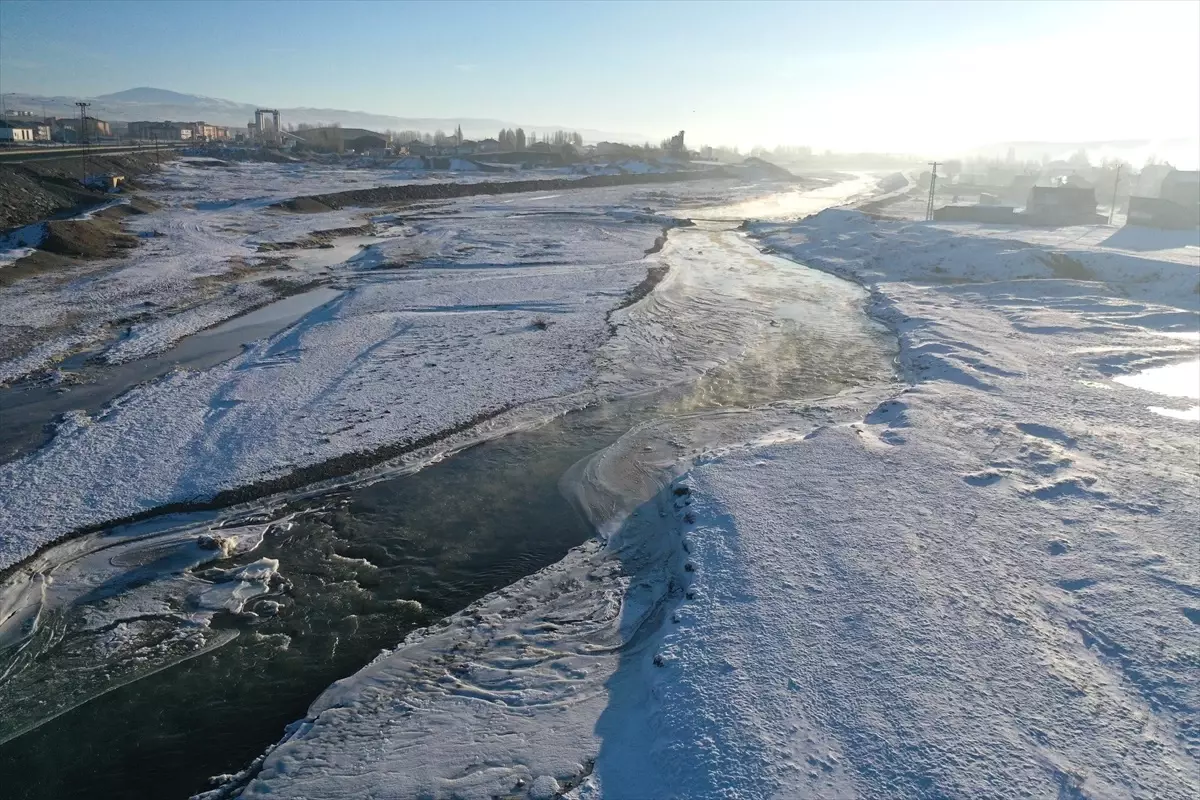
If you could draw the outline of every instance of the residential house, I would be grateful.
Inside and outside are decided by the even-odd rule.
[[[1036,186],[1031,188],[1025,210],[1025,216],[1036,224],[1058,225],[1093,224],[1102,220],[1096,213],[1097,202],[1094,188],[1063,186]]]
[[[477,142],[477,152],[482,153],[492,153],[501,151],[500,144],[498,140],[494,138],[486,138]]]
[[[404,152],[409,155],[427,157],[434,154],[434,146],[414,139],[400,148]]]
[[[632,152],[632,148],[626,144],[603,141],[595,145],[594,155],[602,157],[619,156],[629,156]]]
[[[1164,198],[1130,196],[1125,225],[1131,226],[1150,227],[1164,229],[1187,229],[1200,227],[1200,206],[1194,205],[1189,208]]]
[[[439,155],[446,156],[467,156],[472,155],[479,151],[479,143],[473,140],[465,140],[458,142],[451,140],[437,148]]]
[[[1200,227],[1200,171],[1184,171],[1172,169],[1163,178],[1156,197],[1131,196],[1126,224],[1171,229],[1186,229]]]
[[[1158,197],[1160,188],[1167,175],[1175,170],[1172,166],[1165,164],[1147,164],[1137,175],[1133,189],[1135,195],[1143,197]]]
[[[1163,199],[1169,200],[1185,207],[1191,207],[1200,204],[1200,171],[1186,171],[1173,169],[1163,178],[1158,196]]]

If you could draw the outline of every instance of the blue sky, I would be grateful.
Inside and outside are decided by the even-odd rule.
[[[0,4],[0,91],[91,96],[143,85],[266,105],[343,108],[414,117],[494,117],[525,124],[553,124],[661,135],[684,127],[690,140],[741,144],[791,142],[840,149],[927,150],[1008,139],[1061,140],[1195,136],[1200,125],[1200,3],[968,2],[789,3],[581,2],[422,3],[289,1],[263,2],[26,2],[3,0]]]

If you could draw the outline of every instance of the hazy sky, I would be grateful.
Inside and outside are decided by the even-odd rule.
[[[1200,2],[829,3],[539,2],[462,3],[310,2],[0,2],[0,91],[91,96],[144,85],[278,107],[331,107],[417,117],[494,117],[525,124],[555,124],[660,135],[686,128],[690,143],[804,143],[841,150],[884,149],[926,153],[995,141],[1197,137],[1200,126]]]

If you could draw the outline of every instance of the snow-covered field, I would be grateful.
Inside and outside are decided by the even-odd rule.
[[[39,342],[0,368],[4,380],[127,327],[102,354],[110,363],[145,357],[279,295],[263,277],[276,271],[291,285],[322,287],[224,324],[256,331],[272,319],[299,319],[210,370],[176,371],[63,421],[46,447],[0,467],[0,570],[73,530],[171,503],[198,499],[350,455],[418,443],[496,413],[498,429],[610,396],[668,390],[664,414],[572,468],[561,485],[602,534],[563,560],[424,630],[326,691],[262,760],[212,796],[629,798],[786,797],[1195,797],[1200,785],[1200,250],[1195,235],[1097,226],[1051,230],[873,220],[852,210],[829,210],[797,223],[782,220],[870,193],[866,175],[814,193],[745,184],[627,187],[454,200],[385,213],[362,208],[301,216],[264,210],[281,197],[410,180],[405,175],[250,164],[213,168],[172,165],[152,196],[163,208],[126,222],[147,240],[129,259],[54,282],[21,281],[0,294],[1,336]],[[150,637],[166,645],[154,658],[80,684],[65,671],[55,703],[70,704],[227,640],[208,621],[260,593],[281,565],[270,558],[204,581],[186,571],[218,554],[188,546],[194,532],[181,528],[107,552],[85,538],[51,589],[34,576],[0,599],[4,635],[22,640],[26,618],[96,588],[122,599],[94,609],[98,664]],[[143,610],[176,607],[181,586],[195,619],[177,635],[137,627]],[[715,221],[670,233],[659,252],[645,253],[679,216],[718,220],[759,217],[744,236]],[[259,245],[302,241],[316,231],[368,225],[321,248],[259,251]],[[618,308],[650,269],[670,267],[648,297]],[[879,322],[898,336],[900,381],[889,372]],[[252,549],[264,533],[261,520],[242,531],[237,547]],[[165,553],[162,576],[131,568],[157,556]],[[756,244],[820,271],[759,254]]]
[[[359,269],[351,262],[335,284],[339,295],[278,336],[250,344],[244,354],[207,371],[179,371],[127,393],[93,415],[79,413],[61,423],[52,441],[33,455],[0,466],[0,531],[0,566],[11,564],[39,545],[76,528],[276,476],[344,454],[422,438],[515,405],[583,390],[590,373],[591,354],[609,335],[605,315],[647,272],[642,253],[660,233],[664,220],[627,221],[595,207],[574,217],[516,216],[503,204],[394,226],[393,237],[379,243],[382,261]],[[411,266],[380,269],[403,258]]]
[[[595,389],[597,349],[610,337],[607,316],[661,259],[645,253],[677,219],[667,213],[685,204],[765,192],[779,184],[725,181],[532,193],[415,204],[398,213],[361,208],[299,215],[266,209],[281,198],[378,179],[374,172],[256,164],[213,167],[185,161],[165,167],[157,188],[145,194],[162,208],[126,219],[125,228],[146,238],[130,256],[49,279],[20,281],[0,293],[0,346],[25,350],[0,366],[0,379],[18,378],[86,345],[105,342],[95,357],[112,365],[160,354],[197,332],[220,332],[222,323],[238,315],[247,324],[258,315],[281,316],[291,300],[275,301],[281,291],[322,285],[322,306],[274,336],[247,343],[244,353],[209,370],[178,370],[134,388],[103,407],[69,413],[42,450],[0,466],[0,570],[72,530],[274,478],[342,456],[404,446],[531,402]],[[354,232],[316,243],[312,234],[332,230]]]
[[[828,211],[801,223],[754,226],[763,243],[800,261],[863,283],[872,290],[872,312],[899,334],[904,385],[881,383],[822,401],[739,414],[686,416],[638,431],[574,471],[564,485],[587,504],[599,485],[630,486],[625,505],[590,506],[605,537],[571,553],[563,562],[479,602],[331,687],[251,772],[243,797],[489,796],[601,798],[806,797],[1186,798],[1200,793],[1200,474],[1200,430],[1195,422],[1149,410],[1194,406],[1195,385],[1153,382],[1158,394],[1113,378],[1197,359],[1200,267],[1193,249],[1166,242],[1134,252],[971,227],[873,221],[857,212]],[[634,318],[653,296],[621,313]]]
[[[300,243],[317,232],[369,225],[370,210],[354,208],[317,214],[282,213],[267,208],[280,201],[309,194],[396,185],[570,177],[568,172],[539,170],[510,173],[403,172],[391,169],[350,169],[320,165],[237,162],[224,166],[205,166],[206,159],[185,159],[165,165],[140,195],[162,206],[157,210],[125,219],[124,228],[142,238],[139,248],[116,259],[104,259],[51,272],[8,286],[0,296],[0,385],[20,379],[83,347],[106,347],[104,359],[117,363],[162,352],[184,337],[263,304],[296,287],[329,278],[329,269],[344,261],[319,251],[320,258],[304,258],[311,250],[262,250],[279,243]],[[0,240],[0,267],[31,254],[45,233],[43,224],[25,227]],[[708,182],[700,186],[671,186],[657,193],[667,205],[706,191],[729,192]],[[633,187],[616,193],[600,191],[596,204],[634,202],[646,192]]]

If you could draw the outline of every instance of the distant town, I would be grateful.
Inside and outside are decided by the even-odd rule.
[[[819,154],[804,146],[754,148],[746,155],[735,148],[704,146],[688,149],[684,130],[657,143],[586,142],[578,131],[527,132],[521,127],[502,129],[493,136],[475,139],[465,136],[461,126],[452,131],[376,130],[341,125],[283,122],[278,109],[258,108],[244,127],[174,120],[105,121],[87,113],[89,103],[80,101],[78,117],[43,116],[31,109],[0,109],[0,148],[70,145],[104,147],[147,144],[199,148],[206,154],[230,158],[256,158],[273,152],[272,160],[350,160],[349,166],[381,166],[401,169],[494,171],[633,159],[677,159],[736,163],[748,155],[790,167],[847,169],[910,165],[913,158],[901,156]],[[909,172],[917,190],[926,194],[926,219],[1001,224],[1071,225],[1110,222],[1120,213],[1125,223],[1162,228],[1200,227],[1200,206],[1195,200],[1200,182],[1200,171],[1179,169],[1153,158],[1140,167],[1112,157],[1094,165],[1084,149],[1065,158],[1019,159],[1011,148],[1005,158],[977,158],[931,163],[928,170]]]

